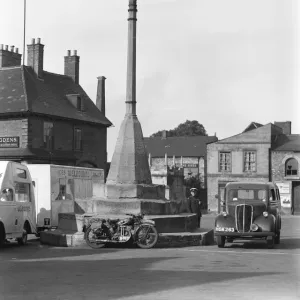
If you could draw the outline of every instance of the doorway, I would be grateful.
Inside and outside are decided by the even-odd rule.
[[[295,215],[300,215],[300,181],[293,181],[292,184],[292,214]]]

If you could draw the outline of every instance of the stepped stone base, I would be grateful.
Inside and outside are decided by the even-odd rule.
[[[163,185],[145,184],[111,184],[107,183],[106,186],[106,195],[108,199],[121,199],[120,202],[124,200],[122,198],[127,198],[150,199],[165,199],[165,186]]]
[[[155,221],[156,230],[160,233],[188,232],[196,230],[197,226],[197,216],[194,214],[181,214],[177,215],[146,215],[144,219],[151,219]],[[129,217],[124,214],[86,214],[64,213],[60,213],[59,216],[58,227],[60,230],[78,232],[83,232],[85,227],[88,226],[89,219],[94,218],[100,218],[121,219]]]
[[[174,233],[160,233],[158,241],[155,247],[156,248],[187,247],[192,246],[206,246],[215,244],[214,237],[214,231],[211,229],[204,231],[198,230],[194,232]],[[67,231],[61,230],[50,231],[42,232],[40,238],[41,243],[53,246],[60,247],[88,247],[84,239],[84,233],[82,232]],[[130,245],[127,245],[124,244],[125,247]]]
[[[158,215],[175,214],[179,212],[181,208],[182,203],[177,203],[173,201],[154,199],[138,199],[134,198],[124,199],[110,199],[104,198],[106,199],[80,200],[76,200],[75,211],[78,214],[91,213],[98,214],[96,213],[107,214],[122,214],[131,213],[135,214],[142,213],[148,215]]]

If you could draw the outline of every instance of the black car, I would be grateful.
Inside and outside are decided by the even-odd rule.
[[[222,212],[215,218],[215,236],[217,241],[218,247],[224,247],[226,241],[231,242],[235,239],[265,239],[269,248],[273,248],[275,244],[280,244],[281,216],[281,207],[279,190],[276,184],[271,182],[264,183],[258,182],[229,182],[225,188],[224,201],[221,202]]]

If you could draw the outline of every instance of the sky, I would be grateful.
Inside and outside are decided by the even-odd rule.
[[[292,133],[300,135],[299,74],[299,50],[300,10],[295,0],[138,0],[137,43],[137,116],[142,126],[144,137],[163,129],[169,130],[188,120],[196,120],[204,126],[209,135],[216,135],[220,139],[241,133],[252,121],[264,124],[276,121],[292,121]],[[97,76],[106,76],[106,116],[115,126],[108,128],[108,161],[112,157],[120,126],[125,114],[127,51],[127,18],[128,0],[27,0],[26,44],[30,43],[32,38],[40,38],[44,46],[44,69],[50,72],[64,74],[64,57],[68,50],[77,50],[80,57],[80,83],[92,100],[96,101]],[[23,0],[6,1],[1,0],[0,19],[0,44],[13,45],[23,51]]]

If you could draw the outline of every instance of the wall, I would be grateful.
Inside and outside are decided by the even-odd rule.
[[[19,147],[21,148],[25,148],[27,147],[29,142],[28,137],[28,121],[25,117],[24,119],[16,119],[4,120],[0,120],[0,136],[3,137],[15,136],[19,137],[19,142],[20,140]],[[0,148],[0,157],[1,155],[1,150],[7,150],[10,148]]]
[[[76,158],[76,164],[81,166],[86,163],[90,163],[96,166],[97,168],[106,169],[107,156],[106,149],[107,145],[106,128],[101,126],[96,126],[83,123],[75,123],[74,121],[52,120],[54,127],[53,126],[54,142],[54,150],[63,151],[69,151],[73,152]],[[44,148],[43,143],[43,121],[51,121],[50,119],[44,118],[32,117],[30,120],[30,131],[33,148]],[[74,127],[82,129],[82,139],[83,147],[82,151],[73,151]],[[51,158],[55,161],[55,155]]]
[[[208,199],[208,209],[211,211],[218,211],[218,201],[215,197],[218,193],[219,183],[225,183],[231,181],[269,181],[269,153],[270,143],[243,143],[233,143],[229,144],[221,143],[215,143],[207,145],[207,177]],[[243,168],[244,168],[243,154],[245,150],[256,150],[256,172],[244,172]],[[231,158],[232,166],[231,172],[219,172],[219,151],[230,151],[232,154]]]

